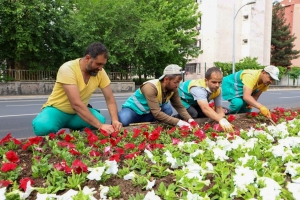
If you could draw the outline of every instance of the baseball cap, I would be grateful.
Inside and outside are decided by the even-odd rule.
[[[276,67],[272,65],[268,65],[270,66],[267,66],[264,68],[264,72],[265,71],[275,80],[279,80],[278,75],[279,77],[279,69]]]
[[[163,75],[158,79],[161,80],[167,75],[176,75],[183,74],[186,72],[181,70],[183,69],[179,66],[175,64],[171,64],[167,66],[164,70]]]

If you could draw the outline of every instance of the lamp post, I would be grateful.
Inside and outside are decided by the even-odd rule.
[[[235,10],[235,3],[234,5],[233,20],[233,31],[232,46],[232,73],[235,73],[235,20],[238,13],[244,6],[256,3],[256,0],[249,2],[240,7],[236,13]]]

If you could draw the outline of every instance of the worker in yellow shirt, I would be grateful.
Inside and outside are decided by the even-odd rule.
[[[103,68],[107,61],[108,56],[108,52],[105,46],[99,42],[95,42],[86,49],[84,57],[64,63],[58,70],[56,81],[52,92],[47,101],[42,108],[42,112],[38,114],[32,123],[34,133],[39,136],[47,135],[50,133],[55,133],[62,128],[69,128],[75,130],[81,130],[87,127],[93,129],[101,129],[109,133],[111,133],[122,128],[122,124],[118,121],[117,106],[110,84],[110,79]],[[104,116],[97,110],[87,106],[90,98],[92,94],[97,88],[101,89],[106,101],[107,106],[112,120],[112,124],[105,124],[106,120]]]
[[[262,114],[270,119],[270,112],[268,108],[257,101],[262,93],[268,89],[270,84],[275,80],[280,80],[278,79],[279,73],[279,69],[274,66],[270,65],[261,70],[242,70],[235,73],[227,76],[223,78],[222,87],[222,99],[230,101],[229,112],[232,113],[242,113],[251,112],[252,107],[259,109]]]

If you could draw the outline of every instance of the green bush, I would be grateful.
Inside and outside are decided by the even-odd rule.
[[[146,81],[151,80],[153,79],[149,79],[141,78],[141,81],[139,81],[139,78],[133,78],[133,82],[135,82],[135,85],[140,85]]]

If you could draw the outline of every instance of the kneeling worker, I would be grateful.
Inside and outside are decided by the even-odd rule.
[[[182,104],[184,105],[190,115],[194,118],[204,117],[208,117],[214,120],[219,122],[224,131],[228,132],[232,132],[233,128],[231,124],[224,118],[225,114],[222,105],[222,92],[220,87],[222,82],[223,77],[222,73],[220,69],[216,67],[211,67],[206,71],[205,75],[205,79],[191,80],[186,81],[181,83],[178,89]],[[213,100],[215,105],[216,110],[212,109],[209,105],[209,100]],[[181,118],[181,115],[176,115],[180,118]]]
[[[181,103],[178,93],[177,89],[182,78],[182,74],[184,73],[178,65],[172,64],[167,66],[164,70],[163,74],[160,78],[144,82],[140,87],[134,94],[130,96],[122,106],[122,110],[118,114],[119,119],[123,126],[127,126],[132,123],[149,122],[153,122],[157,120],[171,125],[178,125],[179,127],[186,126],[190,127],[190,124],[188,123],[194,121],[188,113],[185,108]],[[171,116],[173,112],[171,105],[169,104],[169,100],[173,106],[176,110],[181,115],[183,119],[187,120],[188,122],[178,119]]]

